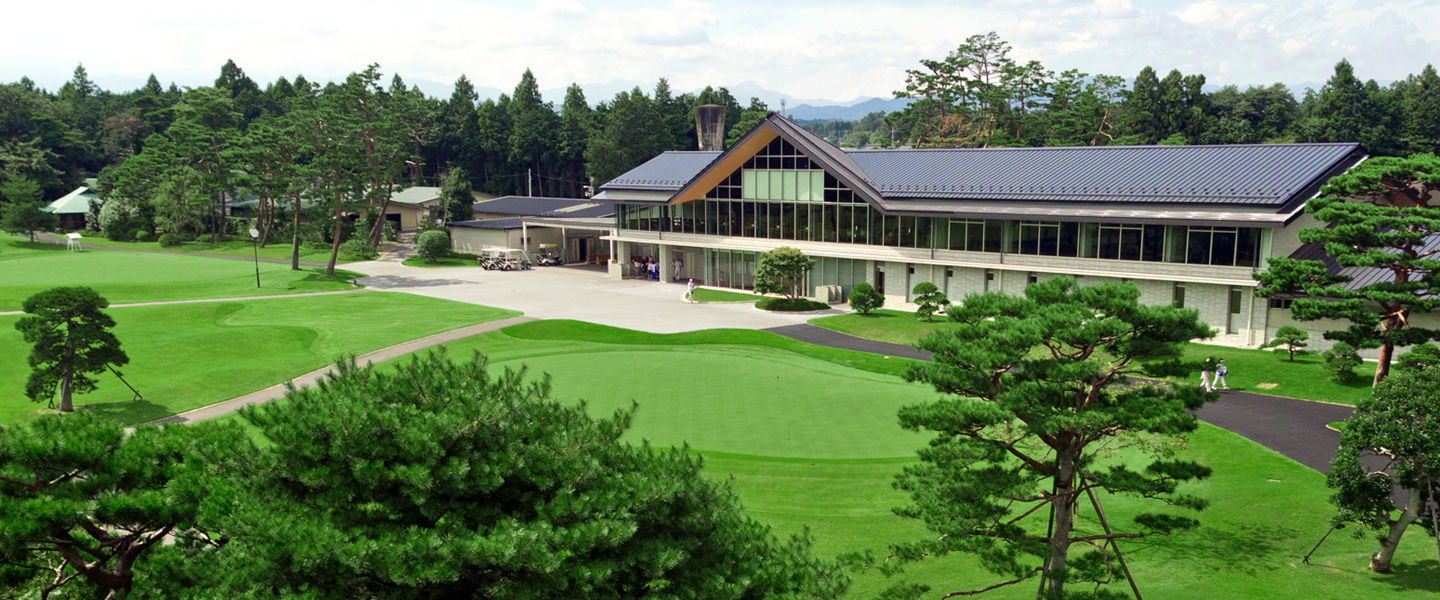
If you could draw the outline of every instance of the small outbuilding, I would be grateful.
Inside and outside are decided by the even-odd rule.
[[[41,210],[59,215],[60,221],[60,228],[67,230],[85,228],[85,216],[89,211],[90,203],[97,200],[97,196],[91,188],[85,186],[81,186],[62,197],[53,201]]]

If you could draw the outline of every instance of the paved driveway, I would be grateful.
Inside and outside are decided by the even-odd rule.
[[[539,267],[526,271],[488,271],[475,267],[421,268],[404,267],[391,257],[382,260],[346,265],[347,269],[369,274],[359,281],[370,289],[397,291],[522,311],[527,316],[538,319],[571,319],[655,333],[671,333],[718,328],[762,329],[802,323],[816,315],[783,315],[757,311],[750,303],[694,304],[683,301],[685,285],[637,280],[612,281],[605,272],[583,267]]]

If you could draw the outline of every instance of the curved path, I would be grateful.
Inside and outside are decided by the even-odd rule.
[[[147,424],[194,422],[228,415],[247,405],[269,402],[283,397],[289,384],[297,387],[313,385],[335,369],[334,364],[294,378],[286,382],[244,395],[153,421]],[[357,364],[377,363],[386,361],[452,341],[533,320],[529,317],[519,316],[455,329],[394,345],[354,357]]]
[[[1196,414],[1201,420],[1245,437],[1317,471],[1326,472],[1339,444],[1339,433],[1327,427],[1328,423],[1346,420],[1353,412],[1353,407],[1234,391],[1222,392],[1220,400],[1205,405]],[[909,346],[863,339],[813,325],[804,324],[770,328],[764,330],[800,341],[823,346],[923,360],[930,360],[930,353]]]

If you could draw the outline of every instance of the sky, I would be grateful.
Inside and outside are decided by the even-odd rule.
[[[447,88],[463,73],[480,88],[512,89],[526,67],[533,69],[543,89],[554,90],[578,81],[595,95],[642,82],[647,89],[663,76],[679,91],[751,81],[803,101],[888,97],[904,85],[905,71],[925,58],[942,58],[971,35],[994,31],[1014,46],[1014,58],[1040,61],[1048,68],[1133,77],[1144,66],[1206,75],[1211,85],[1322,84],[1340,58],[1349,58],[1360,77],[1390,81],[1418,71],[1435,58],[1440,29],[1423,25],[1440,21],[1440,0],[1296,0],[1281,2],[1222,0],[942,0],[898,1],[668,0],[659,2],[568,0],[492,2],[455,0],[285,0],[253,0],[241,3],[68,0],[64,2],[15,2],[3,11],[12,25],[0,39],[0,82],[28,76],[43,88],[57,89],[82,62],[94,80],[107,89],[134,89],[152,72],[165,84],[210,85],[227,59],[233,59],[260,84],[301,73],[311,80],[336,80],[371,63],[431,88]]]

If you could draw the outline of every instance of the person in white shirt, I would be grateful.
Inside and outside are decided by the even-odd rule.
[[[1225,377],[1228,373],[1228,369],[1225,365],[1222,358],[1218,363],[1213,380],[1212,388],[1217,387],[1224,390],[1228,390],[1228,384],[1225,379]]]
[[[697,286],[692,278],[688,281],[686,298],[693,302],[694,300],[694,294]]]

